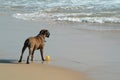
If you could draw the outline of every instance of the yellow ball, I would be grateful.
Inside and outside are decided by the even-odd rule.
[[[50,56],[47,55],[45,59],[46,61],[50,61]]]

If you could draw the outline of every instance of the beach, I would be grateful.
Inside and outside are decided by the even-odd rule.
[[[1,40],[0,43],[0,79],[8,80],[18,80],[25,79],[34,80],[32,79],[39,80],[39,79],[46,80],[62,80],[114,80],[119,80],[120,68],[120,63],[119,65],[120,59],[119,60],[120,53],[119,55],[120,41],[120,31],[118,30],[103,30],[99,29],[95,30],[91,30],[82,28],[78,28],[81,26],[82,27],[86,27],[93,26],[93,25],[82,24],[76,23],[65,22],[61,22],[50,20],[42,19],[38,21],[27,21],[19,19],[17,19],[11,16],[5,14],[1,14],[3,15],[0,15],[0,26],[1,24],[0,31]],[[42,63],[39,51],[35,51],[35,57],[34,62],[27,65],[26,62],[27,57],[28,53],[27,49],[24,54],[23,61],[21,64],[18,64],[18,60],[20,56],[23,45],[26,38],[37,35],[41,29],[48,29],[50,32],[50,38],[47,38],[46,40],[44,52],[44,58],[47,54],[51,57],[51,61]],[[116,24],[115,26],[120,26],[118,25],[120,24]],[[97,26],[102,26],[98,24],[99,25],[94,25]],[[114,26],[114,23],[110,25]]]
[[[44,80],[62,80],[60,79],[65,80],[87,80],[87,77],[86,79],[85,75],[78,73],[80,72],[75,72],[70,70],[58,67],[52,66],[45,64],[35,64],[33,63],[28,65],[24,64],[11,64],[13,63],[1,64],[0,62],[0,79],[7,80],[22,80],[20,79],[25,80],[41,80],[39,79]]]
[[[24,55],[23,61],[22,63],[18,63],[18,60],[20,56],[22,47],[24,42],[25,38],[32,36],[34,36],[39,33],[40,30],[45,28],[49,30],[50,29],[51,35],[51,37],[52,38],[53,34],[55,37],[54,33],[52,33],[51,29],[53,30],[55,29],[49,28],[47,28],[48,26],[45,27],[38,23],[33,23],[21,21],[5,15],[2,15],[0,19],[1,28],[1,32],[0,37],[1,35],[1,40],[0,45],[1,43],[0,50],[0,79],[7,80],[22,80],[20,79],[27,80],[49,80],[47,79],[52,80],[87,80],[87,75],[81,72],[73,70],[74,69],[64,68],[66,67],[61,67],[57,65],[53,65],[51,62],[53,61],[54,64],[54,58],[52,57],[56,55],[52,55],[53,52],[49,52],[50,48],[49,50],[46,48],[45,51],[44,56],[46,55],[50,55],[51,57],[51,61],[47,62],[42,62],[41,59],[39,51],[37,52],[36,50],[35,55],[35,61],[30,63],[31,64],[26,64],[26,58],[28,54],[27,49]],[[52,45],[50,46],[49,45],[45,47],[52,47],[54,47]],[[27,28],[30,29],[30,33],[29,30],[28,30],[24,27],[29,27]],[[32,27],[36,27],[37,24],[37,28],[29,28]],[[49,40],[51,41],[52,39],[51,39]],[[28,32],[25,31],[27,30]],[[48,40],[47,43],[49,42]],[[47,49],[48,51],[47,53]],[[6,35],[3,35],[4,34]],[[40,57],[37,57],[38,56]]]

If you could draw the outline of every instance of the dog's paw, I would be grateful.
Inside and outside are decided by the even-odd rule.
[[[26,62],[26,64],[31,64],[28,62]]]

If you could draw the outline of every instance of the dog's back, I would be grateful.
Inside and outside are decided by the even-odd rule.
[[[34,48],[35,50],[38,49],[42,48],[44,45],[44,39],[41,38],[43,37],[37,36],[33,37],[31,37],[27,39],[26,40],[24,44],[24,46],[25,46],[29,48]]]

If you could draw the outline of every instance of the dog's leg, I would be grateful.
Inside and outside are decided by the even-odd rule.
[[[27,47],[27,46],[24,45],[22,49],[22,52],[20,58],[18,62],[22,62],[23,52],[24,54],[24,52]]]
[[[34,55],[34,51],[36,50],[33,50],[31,57],[31,61],[33,61]]]
[[[40,49],[40,50],[42,61],[45,61],[43,55],[43,48]]]
[[[27,58],[27,62],[25,63],[29,64],[29,58],[33,51],[33,49],[31,47],[29,50],[29,54]]]

